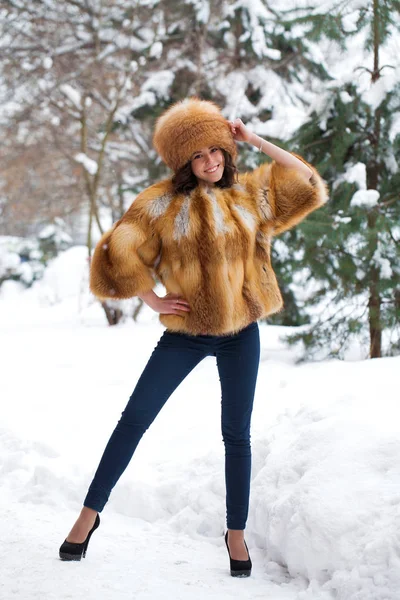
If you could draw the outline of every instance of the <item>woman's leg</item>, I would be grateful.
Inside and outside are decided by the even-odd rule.
[[[173,333],[165,332],[153,352],[107,445],[83,505],[100,512],[106,503],[112,489],[127,466],[142,436],[154,420],[169,397],[190,372],[205,356],[204,350],[199,349],[188,336]]]
[[[154,420],[169,397],[190,372],[208,354],[207,349],[204,345],[198,344],[192,336],[182,335],[166,331],[161,338],[153,352],[106,447],[84,502],[84,507],[80,517],[81,523],[76,522],[67,539],[72,542],[78,542],[83,541],[94,520],[96,512],[101,512],[108,499],[111,491],[126,468],[142,436]]]
[[[242,540],[248,514],[251,468],[250,425],[260,357],[260,345],[258,323],[253,323],[237,334],[218,340],[216,356],[221,385],[222,398],[221,405],[222,409],[221,418],[222,434],[225,447],[225,469],[226,491],[227,525],[230,541],[235,539]],[[233,558],[246,560],[246,556],[236,556],[232,554]],[[231,530],[241,533],[231,535]]]

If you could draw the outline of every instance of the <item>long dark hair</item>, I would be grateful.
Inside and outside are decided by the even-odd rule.
[[[197,187],[198,183],[197,177],[194,174],[191,167],[191,162],[189,161],[175,173],[172,179],[173,191],[176,194],[187,194]],[[221,148],[225,161],[224,171],[221,179],[215,183],[215,186],[221,188],[228,188],[238,181],[237,180],[238,170],[234,162],[230,153]]]

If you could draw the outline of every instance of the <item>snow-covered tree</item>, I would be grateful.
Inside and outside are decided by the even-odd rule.
[[[45,263],[59,254],[59,252],[64,251],[72,245],[72,239],[66,229],[66,225],[62,219],[56,218],[53,223],[49,224],[42,229],[40,231],[38,235],[38,243],[41,254],[41,260]]]
[[[40,230],[37,237],[26,238],[14,236],[0,236],[0,284],[7,280],[19,281],[28,287],[43,276],[44,270],[50,260],[56,257],[59,253],[64,251],[72,245],[72,237],[68,234],[66,225],[60,218],[56,218],[53,223],[49,223]]]
[[[28,147],[36,145],[45,138],[68,157],[71,172],[81,168],[89,214],[88,247],[92,247],[91,224],[96,221],[99,232],[110,222],[102,223],[99,213],[102,206],[110,208],[112,213],[121,212],[120,199],[124,187],[122,165],[126,169],[144,150],[141,138],[128,129],[119,131],[115,115],[123,99],[136,96],[138,91],[137,82],[141,78],[146,62],[145,54],[154,37],[152,22],[152,8],[141,3],[127,7],[123,1],[85,2],[69,0],[62,2],[29,3],[22,0],[18,2],[8,2],[0,17],[3,62],[2,76],[6,90],[1,99],[13,144],[18,141]],[[58,180],[54,176],[53,189],[57,195]]]
[[[298,250],[300,259],[293,263],[295,288],[311,319],[311,326],[291,339],[305,343],[308,354],[343,356],[344,351],[353,343],[361,343],[371,357],[400,352],[400,305],[399,298],[400,262],[400,200],[399,196],[400,174],[397,159],[400,155],[400,74],[396,37],[400,23],[398,2],[374,0],[364,5],[352,1],[336,13],[336,29],[328,32],[337,43],[329,44],[333,55],[331,70],[334,79],[314,103],[308,120],[299,130],[295,139],[300,149],[319,169],[330,185],[331,200],[327,207],[311,216],[304,225],[288,235],[292,247]],[[338,59],[345,50],[347,61],[341,64]]]

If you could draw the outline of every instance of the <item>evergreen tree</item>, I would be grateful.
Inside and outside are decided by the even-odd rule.
[[[338,26],[333,35],[340,43],[349,45],[354,38],[364,37],[364,61],[354,72],[354,81],[336,82],[328,88],[293,141],[311,162],[317,165],[330,186],[331,198],[327,206],[313,215],[287,238],[293,248],[305,248],[302,259],[293,265],[295,286],[300,290],[312,324],[290,340],[302,341],[309,356],[341,356],[354,341],[369,349],[370,358],[400,352],[400,317],[399,284],[400,267],[399,234],[400,207],[399,196],[400,174],[395,157],[400,155],[400,136],[398,130],[400,111],[400,82],[390,58],[390,46],[399,23],[399,2],[374,0],[364,7],[355,9],[354,32],[345,31],[350,15],[337,14]]]

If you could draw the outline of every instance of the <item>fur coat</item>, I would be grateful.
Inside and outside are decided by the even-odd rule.
[[[189,195],[173,194],[171,177],[149,187],[139,194],[125,214],[101,239],[95,249],[91,264],[90,289],[99,298],[125,299],[152,290],[155,285],[155,277],[162,282],[168,292],[180,294],[189,304],[191,311],[178,314],[160,314],[160,322],[170,330],[192,334],[226,335],[237,332],[252,322],[277,312],[282,308],[282,299],[270,258],[271,239],[300,222],[308,214],[327,201],[327,189],[316,170],[309,164],[314,173],[309,181],[296,170],[286,168],[272,162],[239,176],[239,183],[225,189],[198,186]]]

